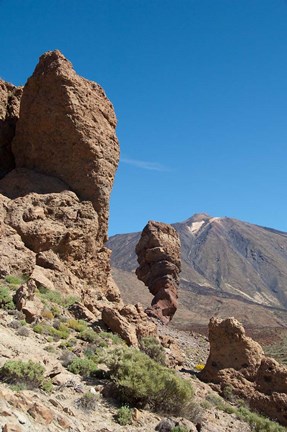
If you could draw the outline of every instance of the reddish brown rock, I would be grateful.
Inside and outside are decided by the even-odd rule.
[[[170,225],[153,221],[149,221],[143,231],[140,239],[136,247],[136,254],[137,252],[139,266],[136,271],[138,278],[145,283],[149,290],[154,296],[151,307],[146,310],[147,314],[151,316],[159,319],[164,323],[168,323],[172,318],[177,309],[179,274],[181,269],[180,254],[180,243],[178,235],[175,229]]]
[[[115,333],[119,334],[128,344],[134,346],[138,346],[138,341],[143,337],[149,336],[156,335],[156,325],[150,320],[148,318],[146,314],[138,303],[137,305],[126,305],[121,309],[117,310],[109,307],[105,307],[102,312],[102,319],[105,324]]]
[[[260,345],[245,335],[245,331],[242,325],[235,318],[230,318],[223,320],[211,318],[209,326],[210,354],[205,367],[199,376],[203,381],[214,383],[224,395],[226,387],[232,388],[233,394],[247,401],[251,408],[268,416],[285,426],[287,425],[287,368],[271,358],[265,357],[264,353]]]
[[[22,92],[22,87],[16,87],[0,79],[0,179],[15,167],[14,157],[11,150],[11,143],[15,133],[16,123],[19,117],[19,109]]]
[[[56,177],[66,183],[78,196],[82,200],[88,200],[92,202],[97,213],[99,222],[96,239],[102,244],[106,240],[109,208],[109,198],[119,158],[119,146],[115,131],[117,120],[111,103],[100,86],[77,75],[71,64],[58,50],[48,52],[41,56],[33,74],[26,83],[21,101],[20,117],[12,147],[17,167],[23,167]]]

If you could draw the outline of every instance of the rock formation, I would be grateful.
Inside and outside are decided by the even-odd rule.
[[[119,147],[115,133],[116,119],[112,105],[99,85],[78,76],[73,69],[71,63],[57,50],[42,55],[34,72],[24,87],[20,105],[20,115],[15,132],[15,126],[19,113],[19,101],[22,90],[0,81],[0,179],[0,228],[0,276],[24,273],[31,277],[36,283],[65,292],[69,291],[80,296],[91,310],[93,302],[107,300],[119,302],[120,294],[110,277],[109,250],[103,246],[107,238],[109,207],[109,198],[119,158]]]
[[[22,87],[16,87],[9,83],[5,82],[0,79],[0,179],[15,167],[14,157],[11,150],[11,143],[15,133],[16,123],[19,117],[20,100],[22,93]]]
[[[160,319],[163,323],[167,323],[171,320],[177,309],[177,303],[179,278],[179,274],[181,269],[180,254],[180,243],[178,235],[175,229],[170,225],[153,221],[149,221],[143,231],[140,239],[136,247],[136,254],[137,252],[139,266],[136,271],[137,277],[146,284],[149,290],[154,296],[151,307],[146,310],[147,314]]]
[[[273,359],[265,356],[261,346],[250,338],[246,336],[243,326],[234,318],[230,318],[223,320],[211,318],[209,326],[210,354],[205,367],[199,375],[203,381],[214,383],[219,390],[224,394],[226,387],[232,388],[233,394],[247,401],[251,408],[264,414],[286,426],[287,424],[287,367],[281,365]]]

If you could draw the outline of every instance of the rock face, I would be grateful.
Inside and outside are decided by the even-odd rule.
[[[137,252],[139,266],[136,271],[137,277],[147,285],[149,290],[154,297],[152,301],[151,307],[146,310],[147,314],[160,319],[163,323],[167,323],[171,320],[177,309],[177,303],[179,278],[179,274],[181,269],[180,254],[180,243],[178,235],[175,229],[170,225],[153,221],[149,221],[143,231],[140,239],[136,247],[136,254]]]
[[[233,318],[223,320],[212,318],[209,325],[210,354],[205,367],[199,375],[203,381],[215,383],[223,395],[226,387],[232,388],[233,394],[248,401],[250,407],[276,420],[283,425],[287,426],[287,367],[281,365],[273,359],[266,357],[260,345],[245,335],[245,331],[242,325],[238,321]]]
[[[15,123],[18,116],[21,90],[0,81],[0,129],[1,173],[8,172],[0,181],[0,277],[10,274],[25,273],[38,284],[65,292],[70,291],[81,297],[92,311],[94,300],[120,302],[120,293],[110,277],[109,250],[103,246],[107,236],[109,208],[109,198],[119,157],[119,147],[115,133],[116,119],[112,105],[99,85],[78,76],[73,69],[71,64],[58,50],[42,55],[33,74],[24,87],[20,105],[20,115],[12,145],[12,154],[9,146],[14,134]],[[16,168],[11,171],[14,160]]]
[[[130,345],[137,347],[139,341],[142,337],[155,336],[157,332],[156,326],[147,316],[140,304],[134,305],[126,305],[119,310],[113,308],[107,307],[104,308],[102,314],[102,318],[105,324],[114,332],[118,334]]]
[[[92,202],[97,213],[99,221],[97,240],[102,243],[106,240],[109,209],[109,198],[119,158],[119,146],[115,131],[117,120],[111,103],[100,86],[77,75],[69,61],[58,51],[54,51],[43,54],[33,74],[25,85],[21,102],[20,117],[12,147],[17,167],[23,167],[55,177],[65,182],[78,196],[82,200],[88,200]]]
[[[16,87],[0,79],[0,179],[15,167],[14,157],[11,150],[11,143],[15,133],[16,123],[19,117],[20,100],[22,93],[22,87]]]

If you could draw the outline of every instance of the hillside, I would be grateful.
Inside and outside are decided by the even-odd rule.
[[[193,327],[205,325],[211,316],[217,316],[226,317],[232,315],[242,321],[245,325],[259,327],[270,327],[284,326],[287,316],[287,233],[282,232],[225,217],[221,218],[211,217],[205,214],[197,214],[183,222],[173,224],[181,239],[181,252],[182,270],[180,284],[180,306],[174,320],[177,326],[188,328],[192,322]],[[139,239],[140,233],[130,233],[111,237],[106,245],[112,249],[112,261],[113,275],[122,292],[124,299],[130,302],[140,301],[148,306],[151,297],[146,288],[136,277],[134,273],[137,266],[135,247]]]

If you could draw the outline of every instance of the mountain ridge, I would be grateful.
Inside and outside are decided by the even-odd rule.
[[[182,305],[181,312],[185,308],[190,310],[187,316],[192,316],[195,323],[202,324],[214,313],[222,317],[232,314],[236,316],[248,325],[264,324],[264,312],[273,325],[285,326],[287,315],[287,268],[287,233],[267,227],[257,225],[227,217],[213,217],[205,213],[198,213],[183,221],[172,224],[179,234],[181,241],[181,258],[182,264],[180,301]],[[115,279],[127,300],[135,299],[135,295],[130,296],[129,286],[137,285],[138,301],[143,297],[146,302],[147,297],[143,287],[138,282],[134,274],[137,262],[134,250],[141,233],[129,233],[112,236],[106,245],[112,249],[111,262]],[[200,299],[191,299],[193,293],[201,298],[200,306],[205,305],[201,312],[202,316],[193,309]],[[219,309],[206,304],[204,297],[208,297],[217,303],[224,302]],[[251,316],[244,310],[244,305],[248,305],[252,309],[249,313],[262,316],[258,319]]]

